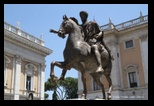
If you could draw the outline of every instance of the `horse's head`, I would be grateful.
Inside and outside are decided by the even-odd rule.
[[[60,28],[58,32],[60,33],[57,35],[64,38],[66,34],[68,34],[72,31],[73,25],[74,24],[73,21],[74,20],[72,20],[65,15],[63,17],[63,21],[60,26]]]

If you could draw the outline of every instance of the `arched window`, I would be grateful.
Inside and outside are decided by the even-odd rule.
[[[8,85],[7,84],[6,80],[7,76],[7,67],[10,62],[10,59],[6,56],[4,54],[4,86]]]
[[[129,88],[132,88],[140,86],[139,85],[139,77],[138,73],[139,73],[138,69],[138,65],[133,65],[131,64],[126,67],[127,79],[127,84]]]
[[[34,91],[34,74],[37,69],[36,66],[30,63],[26,65],[25,68],[25,90],[32,91]]]

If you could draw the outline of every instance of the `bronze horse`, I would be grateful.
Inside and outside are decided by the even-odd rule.
[[[84,97],[86,100],[87,96],[86,79],[85,74],[88,73],[92,76],[93,80],[99,85],[102,91],[103,97],[103,99],[106,99],[106,96],[104,86],[100,79],[102,75],[106,75],[105,76],[109,84],[109,90],[107,94],[107,100],[111,99],[111,91],[113,87],[112,86],[112,81],[110,76],[112,67],[112,62],[106,49],[102,47],[103,51],[101,54],[102,64],[104,71],[102,72],[95,72],[97,68],[98,67],[95,59],[93,53],[91,53],[91,46],[86,42],[85,42],[81,32],[81,28],[71,19],[64,15],[63,17],[63,21],[60,26],[60,28],[57,32],[55,31],[55,33],[58,33],[58,36],[64,38],[65,38],[65,35],[68,34],[68,37],[64,51],[63,50],[64,61],[61,62],[57,61],[53,61],[51,64],[50,76],[53,82],[56,82],[56,80],[54,77],[54,66],[58,66],[58,67],[63,69],[62,72],[63,78],[67,70],[69,70],[72,68],[76,69],[77,71],[81,72],[81,77],[84,89],[83,92]],[[50,30],[50,32],[54,32],[53,30]]]

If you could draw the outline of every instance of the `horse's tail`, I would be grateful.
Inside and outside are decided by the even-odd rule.
[[[112,65],[112,59],[109,60],[109,65],[110,75],[111,77]]]
[[[106,71],[107,74],[109,74],[109,76],[111,76],[112,66],[112,60],[110,58],[108,62],[109,63],[105,64],[107,65],[102,68]]]

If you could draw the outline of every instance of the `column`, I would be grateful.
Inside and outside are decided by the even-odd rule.
[[[20,92],[19,89],[20,91],[20,81],[21,67],[21,57],[19,55],[15,55],[15,80],[14,93],[14,100],[19,100],[19,96]]]
[[[44,63],[42,64],[41,65],[41,74],[40,72],[41,76],[40,74],[41,79],[40,77],[41,80],[40,85],[41,83],[40,90],[40,94],[41,100],[44,100],[44,77],[45,67],[46,67]]]
[[[119,55],[121,55],[120,50],[120,45],[118,45],[118,52],[117,57],[119,68],[119,70],[121,78],[120,77],[121,83],[121,88],[123,88],[123,80],[122,75],[123,77],[122,72],[121,60],[121,56]]]
[[[37,89],[38,93],[38,97],[40,97],[40,89],[41,85],[40,74],[41,68],[40,70],[40,65],[38,65],[38,88]]]
[[[107,42],[107,44],[109,47],[111,51],[113,56],[114,56],[114,61],[112,61],[112,70],[111,74],[112,82],[114,87],[112,88],[120,88],[121,86],[121,79],[119,78],[121,78],[120,74],[119,63],[119,59],[118,58],[120,57],[117,57],[118,49],[118,45],[116,40],[109,40],[111,41]]]
[[[142,57],[143,68],[144,74],[145,84],[148,85],[148,36],[149,35],[145,34],[141,36],[140,35],[140,40],[141,52],[141,57],[142,55],[141,59]]]
[[[11,92],[11,94],[14,94],[14,87],[15,79],[14,81],[15,77],[15,66],[16,64],[15,57],[13,57],[13,62],[12,75],[12,82],[11,89],[12,87]]]

